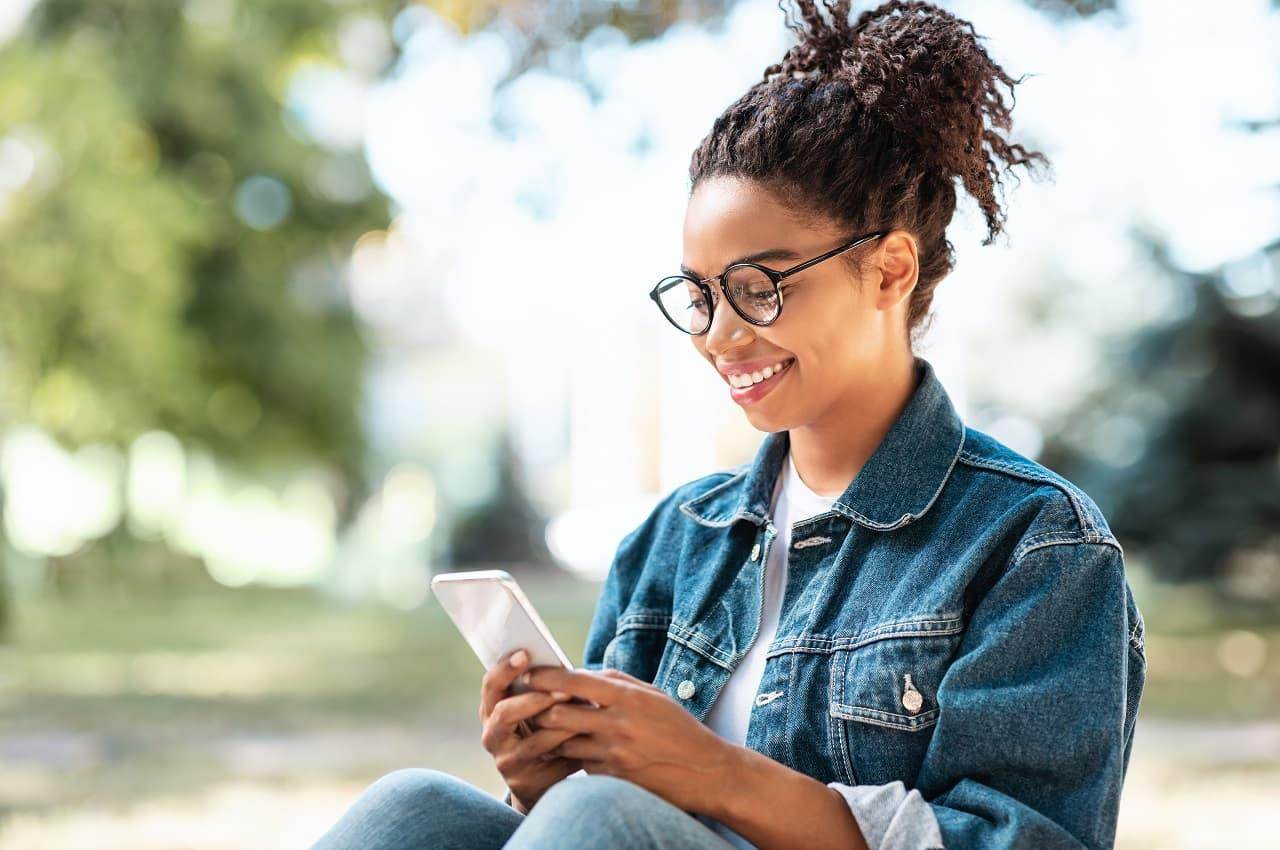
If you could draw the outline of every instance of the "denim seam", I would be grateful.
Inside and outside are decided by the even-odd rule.
[[[937,501],[950,479],[959,458],[964,452],[964,448],[967,438],[967,430],[962,428],[960,432],[960,439],[946,471],[940,476],[937,488],[926,504],[916,513],[909,512],[888,523],[883,523],[873,520],[839,501],[832,506],[863,525],[874,530],[885,531],[893,530],[923,517]]]
[[[839,717],[831,713],[830,706],[837,703],[836,683],[840,681],[842,690],[845,677],[847,660],[843,661],[838,660],[833,664],[828,664],[829,683],[828,692],[828,717],[829,745],[834,753],[837,753],[845,772],[845,779],[850,786],[857,784],[850,757],[846,731]]]
[[[936,708],[922,714],[913,716],[893,713],[861,706],[855,706],[840,702],[829,705],[829,713],[833,716],[856,722],[861,722],[907,732],[917,732],[928,728],[936,724],[940,710]]]
[[[1101,545],[1110,546],[1115,549],[1123,556],[1123,550],[1119,543],[1114,537],[1106,536],[1099,536],[1095,539],[1075,535],[1068,532],[1056,531],[1043,533],[1025,539],[1020,547],[1016,549],[1011,561],[1011,569],[1016,569],[1022,559],[1031,552],[1041,548],[1057,545]],[[1033,545],[1030,541],[1036,541]]]
[[[626,613],[619,617],[617,623],[617,630],[621,631],[630,628],[666,628],[672,620],[672,615],[655,610],[637,610],[630,613]]]
[[[737,516],[731,515],[727,520],[720,520],[702,515],[696,511],[695,507],[727,487],[745,474],[746,470],[741,466],[733,468],[739,471],[718,471],[709,475],[729,475],[730,477],[700,494],[679,504],[679,510],[699,522],[714,527],[719,527],[732,524]]]
[[[949,612],[924,619],[912,619],[880,624],[856,635],[848,637],[834,637],[802,636],[782,639],[772,645],[765,657],[780,654],[785,651],[830,652],[855,649],[880,640],[898,638],[948,636],[963,632],[964,626],[962,614]]]
[[[1076,515],[1077,521],[1088,539],[1103,537],[1091,520],[1073,489],[1055,478],[1043,475],[1023,465],[1017,465],[979,456],[961,451],[961,458],[970,466],[1004,472],[1034,482],[1053,485],[1067,497]]]
[[[731,670],[733,656],[724,653],[704,638],[695,630],[690,629],[673,622],[669,627],[667,633],[670,639],[707,658],[727,670]]]
[[[1130,647],[1145,658],[1145,634],[1144,623],[1140,617],[1135,622],[1129,634],[1129,639]]]
[[[833,510],[827,510],[822,513],[811,516],[801,520],[792,525],[791,531],[792,537],[797,537],[806,532],[797,533],[797,530],[803,528],[803,526],[813,523],[818,523],[833,517],[838,517],[842,519],[849,519],[846,515],[841,512]]]
[[[672,672],[682,656],[684,649],[683,645],[677,642],[677,647],[665,669],[660,682],[655,682],[654,685],[665,691],[669,691],[668,687]]]

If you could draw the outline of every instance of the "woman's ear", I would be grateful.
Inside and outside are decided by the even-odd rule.
[[[879,290],[877,304],[881,309],[886,309],[909,297],[918,282],[919,268],[918,251],[915,239],[907,230],[897,229],[882,237],[877,253],[877,267],[880,273]]]

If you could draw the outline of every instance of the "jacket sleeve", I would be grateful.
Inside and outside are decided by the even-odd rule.
[[[1023,548],[974,608],[957,653],[937,688],[939,718],[915,786],[934,815],[946,850],[1037,848],[1044,850],[1113,847],[1122,783],[1127,769],[1137,708],[1145,679],[1142,620],[1124,575],[1122,551],[1114,540],[1064,542],[1053,537]],[[868,835],[880,837],[873,850],[928,847],[933,838],[907,839],[907,833],[927,835],[920,803],[911,793],[882,789],[853,788]]]
[[[837,782],[827,783],[828,787],[836,789],[844,798],[870,850],[943,850],[944,846],[938,822],[930,806],[916,789],[907,790],[901,780],[883,785],[864,785],[852,786]]]
[[[602,669],[605,649],[616,634],[618,616],[625,609],[639,572],[643,566],[644,542],[649,531],[653,527],[658,511],[657,507],[648,518],[624,537],[618,546],[600,592],[584,646],[582,668],[592,670]]]

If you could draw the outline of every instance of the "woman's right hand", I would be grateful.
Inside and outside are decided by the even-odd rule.
[[[571,696],[534,690],[508,696],[509,685],[527,670],[528,652],[520,650],[500,658],[484,675],[479,713],[483,728],[481,739],[482,747],[494,757],[495,764],[511,792],[514,808],[526,814],[552,785],[582,768],[581,760],[557,756],[545,760],[540,757],[577,733],[571,730],[555,729],[536,729],[530,736],[517,736],[517,724],[540,713],[558,702],[570,701]],[[519,663],[513,666],[508,660],[518,656]]]

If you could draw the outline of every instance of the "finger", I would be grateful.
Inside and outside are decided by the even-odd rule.
[[[517,757],[523,760],[532,762],[549,761],[558,757],[549,753],[553,748],[577,734],[575,730],[544,728],[539,728],[536,732],[520,741],[516,746],[514,752]]]
[[[551,693],[536,690],[500,699],[491,713],[495,722],[505,727],[512,727],[521,721],[532,718],[556,704],[568,700],[568,696],[559,697]]]
[[[566,702],[550,706],[534,717],[540,728],[569,729],[584,733],[595,733],[605,731],[613,722],[612,716],[600,709],[576,705]]]
[[[529,787],[545,789],[582,768],[582,763],[575,759],[570,759],[557,756],[544,761],[536,758],[529,762],[518,762],[508,754],[499,763],[505,762],[504,766],[499,768],[505,779],[509,774],[508,785],[519,797],[521,788],[516,786],[527,783]]]
[[[525,730],[520,728],[521,724],[530,725],[528,734],[532,734],[538,724],[531,719],[563,699],[544,692],[531,691],[526,693],[501,699],[490,714],[484,721],[481,739],[482,746],[488,751],[495,754],[510,747],[510,739],[527,737]]]
[[[556,690],[589,700],[601,707],[613,704],[620,696],[621,689],[631,687],[630,683],[601,675],[599,671],[587,670],[571,670],[550,665],[541,665],[530,670],[529,683],[531,687],[539,690],[550,691]]]
[[[548,752],[558,756],[586,761],[604,761],[608,756],[607,747],[603,741],[590,735],[577,735],[554,747]]]
[[[534,761],[537,766],[532,769],[534,777],[540,786],[547,787],[576,772],[583,767],[579,760],[555,757],[545,761]]]
[[[504,697],[511,683],[524,671],[529,659],[527,651],[518,649],[504,655],[491,667],[486,672],[482,680],[480,716],[482,720],[490,715],[498,701]],[[518,652],[523,655],[518,665],[512,666],[509,662]]]

